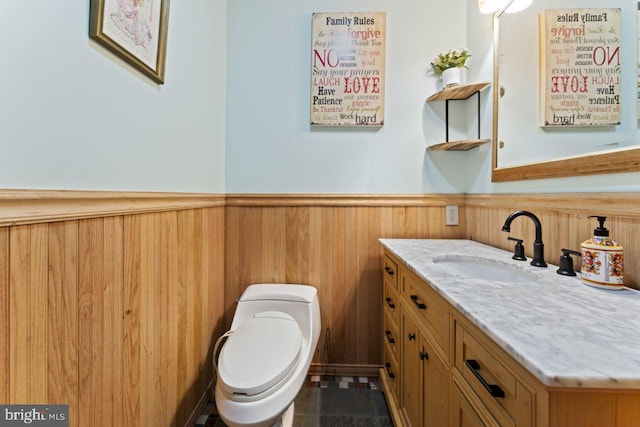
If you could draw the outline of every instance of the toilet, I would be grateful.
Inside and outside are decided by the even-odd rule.
[[[321,327],[320,312],[316,289],[312,286],[296,284],[255,284],[247,287],[238,301],[230,331],[219,352],[213,367],[217,369],[217,380],[215,390],[215,400],[219,415],[229,427],[241,426],[250,427],[275,426],[290,426],[293,421],[293,402],[303,385],[317,345]]]

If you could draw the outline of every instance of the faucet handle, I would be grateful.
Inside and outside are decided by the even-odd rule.
[[[517,242],[516,243],[514,247],[514,254],[512,258],[512,259],[517,260],[526,261],[527,259],[524,254],[524,250],[523,241],[524,240],[511,237],[508,237],[508,240],[513,241]]]
[[[561,275],[572,276],[576,276],[576,272],[574,270],[573,265],[573,261],[570,255],[574,255],[581,256],[581,252],[576,251],[568,249],[561,249],[562,253],[563,253],[559,261],[559,267],[557,273]]]

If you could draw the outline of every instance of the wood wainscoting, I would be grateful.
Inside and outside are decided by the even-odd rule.
[[[507,240],[508,235],[523,239],[527,257],[532,257],[535,230],[532,222],[527,218],[516,219],[512,224],[510,234],[501,231],[504,221],[511,212],[518,210],[527,210],[537,215],[542,223],[543,238],[546,262],[557,265],[563,248],[579,251],[581,243],[593,236],[593,229],[597,227],[597,220],[588,216],[593,215],[607,216],[606,226],[609,230],[611,237],[624,247],[624,284],[629,287],[640,289],[640,241],[637,237],[640,229],[640,193],[564,193],[562,194],[510,194],[466,195],[465,200],[466,233],[468,238],[500,248],[512,250],[514,243]],[[579,268],[578,258],[574,257],[574,268]]]
[[[378,238],[464,238],[464,195],[359,196],[343,195],[227,195],[226,230],[225,306],[227,310],[227,320],[231,320],[236,300],[248,284],[266,282],[310,284],[318,288],[322,319],[322,331],[314,360],[313,372],[338,373],[377,373],[376,369],[381,363],[381,269],[382,249]],[[460,205],[460,226],[445,226],[445,205]]]
[[[193,421],[202,400],[207,398],[212,381],[212,342],[223,332],[224,228],[224,196],[171,194],[40,191],[1,191],[0,210],[0,403],[69,404],[71,426],[181,426]]]
[[[381,247],[378,238],[468,238],[506,249],[513,247],[500,228],[510,211],[527,209],[541,217],[547,262],[557,263],[561,248],[578,249],[581,242],[590,237],[596,222],[587,215],[606,215],[612,236],[625,247],[625,284],[640,288],[640,239],[636,238],[640,223],[640,193],[441,195],[217,195],[0,190],[0,403],[69,403],[72,425],[180,426],[191,423],[212,387],[212,343],[230,324],[237,299],[248,284],[261,282],[306,283],[318,287],[323,327],[312,370],[319,373],[374,373],[381,362]],[[534,232],[531,221],[524,218],[513,222],[511,236],[523,238],[530,258]],[[459,205],[460,226],[444,226],[446,205]]]

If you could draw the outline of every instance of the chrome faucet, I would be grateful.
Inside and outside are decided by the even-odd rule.
[[[542,229],[541,224],[537,216],[529,211],[520,210],[512,213],[508,216],[502,228],[502,231],[510,232],[510,226],[513,220],[518,217],[523,215],[529,217],[533,222],[535,226],[535,240],[533,249],[534,251],[533,260],[531,261],[531,265],[539,267],[547,267],[547,264],[544,259],[544,245],[542,241]]]

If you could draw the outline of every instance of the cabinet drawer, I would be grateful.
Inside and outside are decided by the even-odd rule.
[[[383,308],[384,306],[383,313],[389,317],[394,323],[396,328],[398,328],[400,318],[399,311],[399,300],[398,295],[389,284],[385,281],[384,285]]]
[[[398,274],[398,270],[397,263],[391,258],[386,254],[385,254],[383,258],[383,275],[384,281],[388,282],[396,291],[398,288],[398,280],[397,278]]]
[[[422,280],[410,272],[403,270],[402,277],[402,297],[407,306],[422,319],[426,320],[425,324],[426,328],[436,343],[443,351],[445,355],[449,356],[449,313],[441,297]]]
[[[391,384],[395,397],[400,396],[400,372],[398,368],[398,364],[393,357],[387,345],[383,345],[383,368]]]
[[[481,343],[466,329],[460,323],[456,322],[455,331],[455,354],[454,363],[455,367],[491,413],[502,426],[516,425],[520,427],[528,427],[532,425],[532,392],[527,388]]]
[[[383,317],[383,341],[388,348],[391,354],[394,358],[397,363],[400,359],[400,353],[401,341],[398,327],[390,318],[386,313]]]

